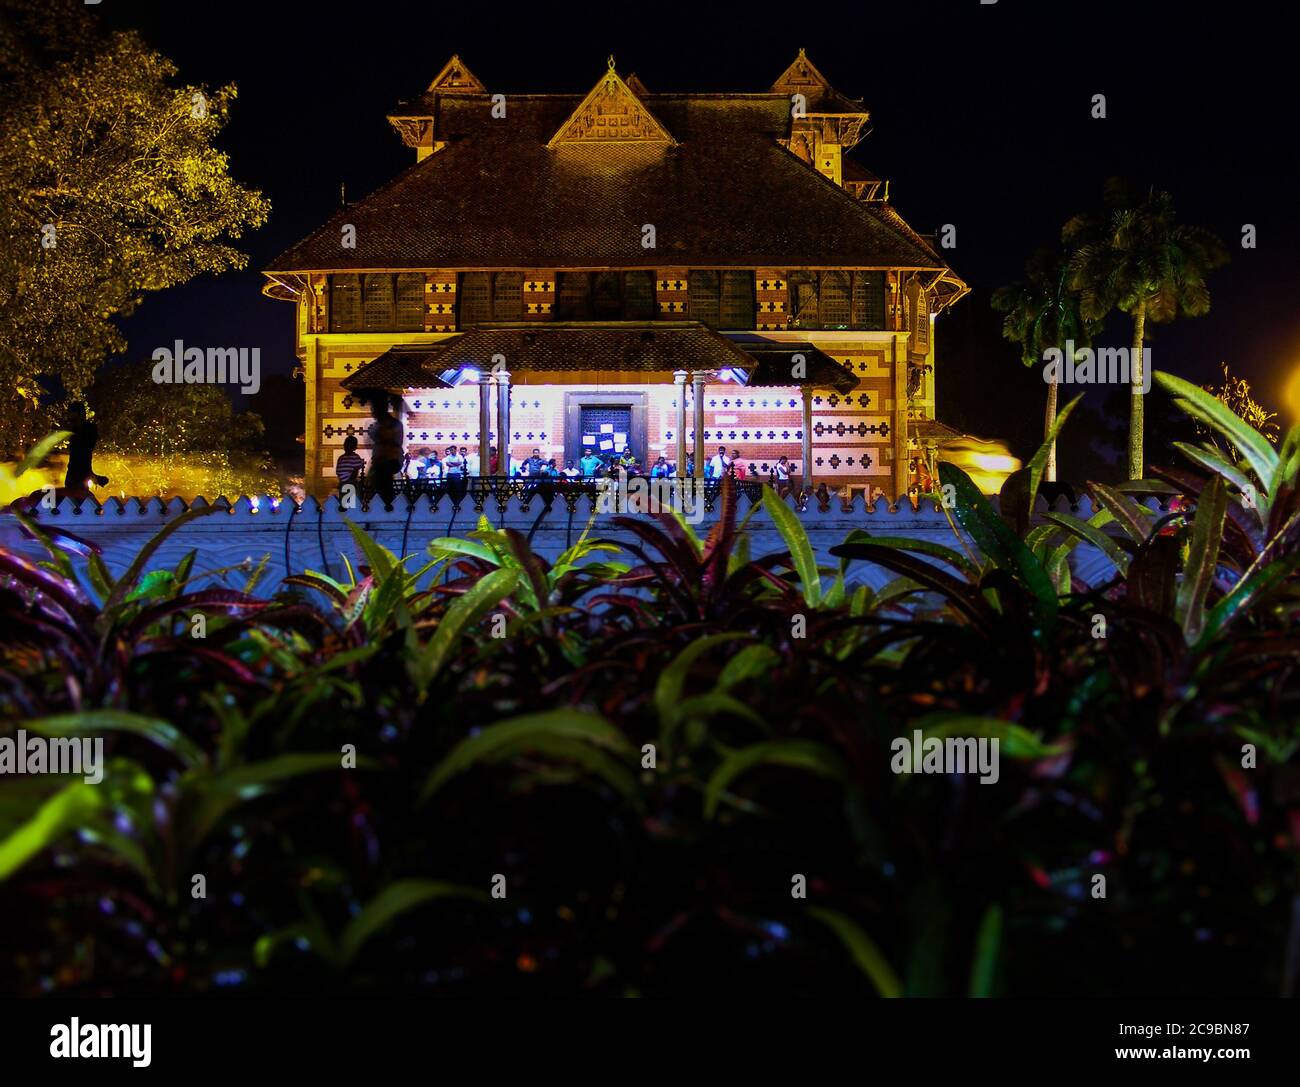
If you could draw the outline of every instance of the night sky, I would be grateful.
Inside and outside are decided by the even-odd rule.
[[[974,289],[937,325],[939,417],[981,435],[1006,439],[1025,457],[1041,427],[1042,384],[998,335],[999,317],[988,308],[991,290],[1019,276],[1025,258],[1036,245],[1053,243],[1069,215],[1098,206],[1103,179],[1116,173],[1170,190],[1182,219],[1214,230],[1233,254],[1231,264],[1211,275],[1212,313],[1151,330],[1154,365],[1204,382],[1216,376],[1221,359],[1253,383],[1257,397],[1292,421],[1300,404],[1287,405],[1287,383],[1300,366],[1296,124],[1289,39],[1274,5],[1019,0],[785,5],[640,5],[388,3],[306,6],[264,2],[204,6],[107,0],[95,10],[112,27],[133,27],[178,65],[185,82],[239,86],[232,121],[220,138],[239,181],[261,189],[273,203],[269,223],[242,241],[251,267],[150,296],[124,327],[136,359],[171,341],[260,346],[267,373],[292,370],[292,307],[261,297],[259,267],[324,221],[338,207],[341,184],[357,200],[414,160],[384,119],[397,100],[419,94],[451,54],[456,52],[492,92],[585,93],[614,54],[620,74],[636,73],[652,92],[766,91],[801,47],[839,91],[865,100],[873,128],[851,156],[891,182],[892,203],[922,233],[951,222],[958,230],[950,262]],[[1128,344],[1128,318],[1116,318],[1102,343]],[[1091,95],[1107,95],[1108,119],[1091,119]],[[1242,224],[1258,227],[1258,249],[1241,249]]]

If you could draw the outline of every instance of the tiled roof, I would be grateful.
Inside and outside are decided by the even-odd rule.
[[[506,96],[506,118],[492,119],[490,97],[458,93],[412,104],[408,116],[428,109],[435,118],[436,138],[448,144],[355,205],[340,210],[324,226],[271,262],[268,272],[409,268],[773,267],[887,267],[941,269],[947,264],[903,224],[872,211],[777,143],[789,130],[789,99],[782,95],[646,95],[645,104],[677,143],[617,143],[545,146],[582,100],[582,95]],[[356,248],[344,250],[338,241],[343,224],[356,226]],[[646,225],[655,227],[654,248],[643,245]]]
[[[397,392],[407,388],[444,388],[450,386],[435,375],[435,371],[425,368],[442,350],[443,345],[400,345],[394,347],[351,374],[340,383],[351,392],[363,389],[379,389]],[[418,381],[411,381],[418,376]]]
[[[342,381],[347,389],[377,388],[392,389],[436,387],[445,384],[435,375],[460,367],[490,368],[494,356],[501,355],[510,373],[563,372],[664,373],[679,370],[746,370],[751,386],[810,384],[846,392],[858,385],[855,376],[811,344],[776,343],[753,336],[731,339],[695,322],[611,322],[480,326],[435,345],[393,348]],[[802,382],[791,379],[792,354],[804,354],[808,377]]]

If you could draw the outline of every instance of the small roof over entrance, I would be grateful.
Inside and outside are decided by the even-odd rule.
[[[490,370],[498,363],[520,384],[531,375],[545,375],[548,383],[579,384],[626,374],[656,375],[659,380],[677,370],[718,372],[722,379],[750,386],[812,385],[846,393],[859,383],[848,370],[811,344],[779,342],[748,336],[742,341],[729,338],[697,322],[652,322],[566,323],[481,325],[436,344],[394,347],[346,378],[342,383],[348,390],[447,387],[457,385],[474,373]],[[802,378],[793,377],[797,354],[803,356]]]

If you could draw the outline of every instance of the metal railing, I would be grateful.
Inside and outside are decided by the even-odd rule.
[[[402,478],[393,480],[393,498],[416,502],[425,499],[435,511],[444,499],[457,509],[468,500],[475,512],[482,512],[490,501],[502,506],[511,499],[518,499],[525,508],[535,499],[548,508],[558,499],[572,513],[585,497],[592,510],[600,501],[608,511],[617,512],[625,509],[627,497],[640,494],[662,496],[675,501],[680,481],[676,477],[654,478],[642,475],[623,478],[584,478],[510,479],[503,477],[464,477],[440,480]],[[727,477],[738,499],[745,498],[751,506],[762,499],[764,481]],[[723,480],[707,479],[699,482],[705,511],[714,511],[722,490]],[[379,495],[371,479],[363,477],[359,482],[362,500],[367,505]],[[684,482],[692,489],[698,482],[688,477]]]

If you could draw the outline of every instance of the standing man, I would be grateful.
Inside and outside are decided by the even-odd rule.
[[[376,491],[383,499],[386,505],[391,505],[395,497],[394,478],[400,471],[403,460],[403,430],[400,420],[390,413],[390,395],[386,392],[377,392],[371,403],[374,420],[369,429],[372,445],[370,476]]]

